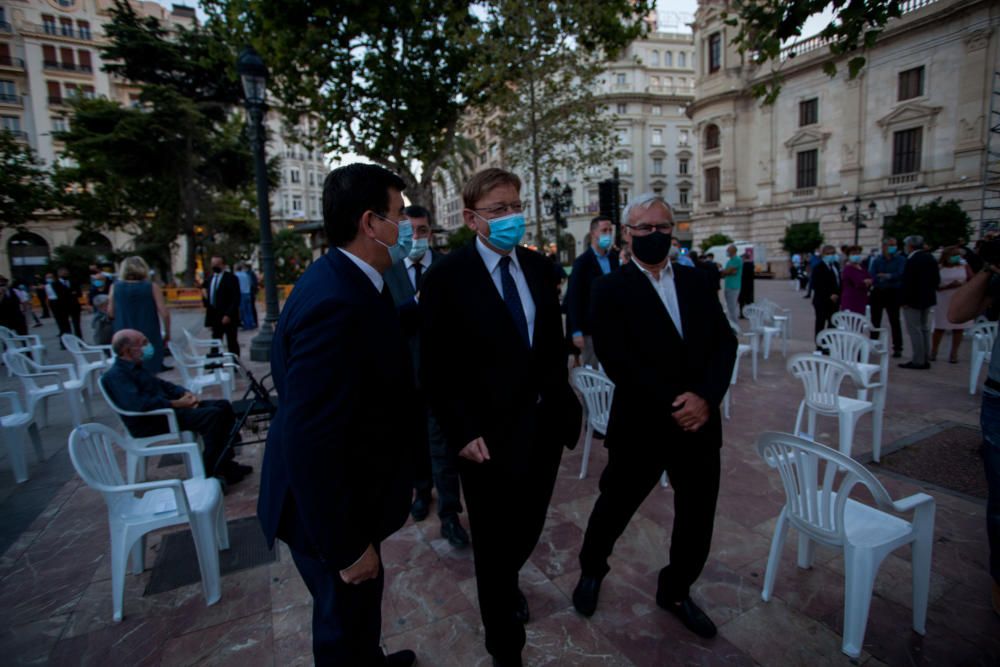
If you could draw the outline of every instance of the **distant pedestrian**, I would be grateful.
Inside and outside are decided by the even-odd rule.
[[[591,219],[588,248],[575,259],[571,272],[565,300],[567,311],[567,329],[573,346],[579,356],[580,364],[597,368],[598,361],[593,349],[591,334],[592,328],[590,317],[590,300],[593,283],[599,277],[618,269],[619,265],[618,251],[612,248],[614,237],[612,221],[608,217],[599,216]]]
[[[255,326],[255,320],[253,312],[253,296],[252,294],[253,282],[249,268],[246,264],[241,264],[237,266],[236,276],[239,283],[240,293],[240,319],[241,327],[245,330],[252,330]]]
[[[743,307],[754,303],[755,299],[754,291],[755,265],[752,256],[752,251],[748,248],[744,253],[742,260],[742,267],[740,285],[740,293],[738,299],[740,314],[740,319],[745,319],[743,315]]]
[[[12,288],[10,288],[8,279],[4,276],[0,276],[0,326],[4,326],[18,335],[27,335],[27,329],[26,322],[21,307],[21,301]]]
[[[37,315],[33,312],[32,292],[26,285],[22,283],[15,288],[15,293],[20,302],[22,313],[27,324],[29,316],[34,320],[33,327],[41,327],[42,324]]]
[[[825,245],[821,251],[821,260],[813,270],[811,279],[815,317],[814,333],[817,334],[824,329],[832,326],[831,321],[832,315],[838,310],[841,290],[842,279],[836,249],[831,245]]]
[[[963,262],[960,246],[953,246],[943,249],[939,261],[939,282],[935,312],[930,361],[936,361],[937,353],[946,331],[951,333],[951,350],[948,361],[953,364],[958,362],[958,351],[963,338],[964,331],[972,326],[972,319],[957,323],[951,323],[948,318],[948,312],[951,299],[956,290],[971,279],[972,272],[969,266]]]
[[[95,297],[93,302],[94,312],[91,322],[92,334],[92,340],[94,345],[110,345],[114,334],[114,324],[108,313],[110,301],[109,296],[104,294],[100,294]]]
[[[81,311],[80,299],[81,293],[79,286],[71,280],[68,268],[64,266],[59,268],[57,277],[49,283],[48,295],[53,314],[57,322],[60,338],[62,334],[69,333],[82,338],[80,321]]]
[[[721,274],[724,278],[724,295],[729,319],[736,324],[740,316],[740,311],[738,303],[742,280],[743,262],[737,255],[737,249],[735,245],[730,245],[727,249],[728,259]]]
[[[902,296],[903,314],[913,353],[910,362],[900,364],[900,368],[925,370],[930,368],[929,360],[931,337],[931,312],[937,301],[937,290],[940,283],[940,275],[937,263],[932,254],[924,249],[924,238],[915,235],[906,237],[904,244],[907,254],[907,259],[902,278]]]
[[[864,315],[867,311],[869,291],[873,282],[870,275],[863,265],[867,263],[860,246],[851,246],[848,250],[848,260],[842,274],[840,309]]]
[[[239,357],[240,349],[238,338],[238,331],[240,315],[240,287],[238,279],[226,269],[224,257],[216,255],[211,258],[211,268],[213,275],[209,280],[208,288],[204,296],[206,308],[205,325],[211,328],[213,338],[226,340],[228,351]]]
[[[902,277],[906,260],[904,255],[898,251],[896,239],[892,237],[886,237],[882,244],[882,253],[871,261],[870,273],[874,281],[870,299],[872,324],[876,329],[881,327],[883,311],[887,314],[890,327],[893,357],[898,358],[902,356],[903,340],[900,319],[900,311],[902,295]]]
[[[163,370],[162,366],[165,344],[170,341],[171,319],[161,289],[150,281],[151,272],[146,262],[141,257],[134,256],[128,258],[122,263],[118,280],[112,285],[109,297],[108,315],[112,319],[114,332],[126,330],[136,330],[145,335],[154,350],[151,358],[143,362],[144,369],[155,375]],[[163,332],[161,336],[161,319]]]
[[[36,274],[34,282],[34,292],[40,303],[42,310],[41,318],[44,319],[50,317],[49,305],[47,291],[47,283],[42,278],[42,277]]]

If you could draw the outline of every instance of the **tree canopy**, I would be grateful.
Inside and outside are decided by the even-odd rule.
[[[38,211],[51,208],[54,202],[54,194],[49,184],[47,173],[41,161],[30,147],[6,129],[0,129],[0,229],[11,227],[20,227],[35,219]]]
[[[884,236],[896,238],[900,245],[906,236],[915,235],[922,236],[929,247],[935,248],[958,244],[960,239],[969,240],[972,230],[972,221],[968,214],[963,210],[959,201],[954,199],[942,202],[942,198],[938,197],[932,201],[915,207],[908,204],[899,208],[896,213],[883,227]]]
[[[703,251],[707,251],[710,248],[715,246],[729,244],[733,242],[733,239],[722,233],[714,233],[701,241],[699,245]]]
[[[782,239],[782,247],[788,254],[803,253],[811,253],[824,244],[824,237],[820,230],[818,222],[803,222],[788,226]]]

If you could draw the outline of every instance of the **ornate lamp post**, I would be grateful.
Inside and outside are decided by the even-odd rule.
[[[862,198],[858,195],[853,199],[854,207],[854,211],[853,215],[849,215],[849,210],[847,204],[840,206],[840,211],[842,222],[846,222],[850,221],[854,226],[855,230],[854,235],[854,244],[856,247],[859,243],[859,233],[861,228],[867,228],[863,221],[866,220],[873,220],[877,212],[877,204],[872,200],[867,207],[868,213],[863,215],[861,211]]]
[[[568,224],[564,214],[571,212],[573,189],[567,184],[561,190],[558,178],[553,178],[548,189],[543,193],[542,198],[544,202],[546,214],[553,216],[556,224],[555,232],[557,248],[561,253],[562,249],[562,229],[566,228]]]
[[[258,216],[260,224],[260,259],[264,274],[266,314],[258,334],[251,340],[250,356],[253,361],[269,361],[274,326],[279,316],[275,266],[269,208],[267,168],[265,151],[266,139],[263,120],[266,109],[267,68],[257,52],[248,45],[241,52],[237,61],[237,67],[243,86],[255,172]]]

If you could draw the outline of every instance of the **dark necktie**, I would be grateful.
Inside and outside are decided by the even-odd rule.
[[[516,283],[510,271],[511,256],[503,256],[500,261],[501,284],[503,293],[503,299],[513,319],[515,325],[526,345],[530,348],[528,325],[522,302],[520,298]]]
[[[416,292],[419,292],[421,283],[423,268],[422,263],[418,262],[413,265],[414,271],[414,288]]]

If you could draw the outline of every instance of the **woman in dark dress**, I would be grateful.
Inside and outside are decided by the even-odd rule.
[[[135,256],[128,258],[123,262],[118,280],[110,288],[108,314],[113,321],[115,332],[125,329],[134,329],[142,332],[153,346],[155,353],[152,361],[142,363],[146,369],[155,374],[161,371],[165,345],[170,339],[170,314],[166,307],[162,291],[149,280],[149,267],[141,257]],[[163,333],[161,337],[161,319]]]

